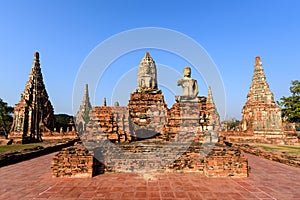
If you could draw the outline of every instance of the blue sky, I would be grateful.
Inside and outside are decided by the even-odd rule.
[[[19,102],[21,93],[24,89],[31,67],[34,52],[39,50],[43,75],[47,90],[56,113],[63,113],[74,114],[72,103],[73,87],[81,65],[94,48],[111,36],[130,29],[148,27],[160,27],[174,30],[189,36],[201,45],[208,53],[216,65],[220,73],[224,84],[226,95],[226,114],[222,117],[229,117],[241,118],[241,110],[251,83],[255,56],[261,56],[268,82],[276,100],[283,96],[289,95],[290,80],[299,79],[300,37],[300,2],[296,0],[280,1],[269,0],[221,1],[214,0],[200,1],[145,1],[139,0],[116,1],[112,0],[92,1],[60,1],[56,0],[34,1],[30,0],[22,1],[0,1],[0,67],[1,71],[0,88],[0,98],[12,105]],[[123,56],[112,64],[108,76],[115,77],[106,83],[114,86],[126,73],[131,74],[132,81],[125,79],[128,83],[127,91],[131,91],[136,82],[134,69],[138,64],[146,51],[140,50]],[[130,94],[112,93],[111,87],[106,87],[99,85],[98,90],[90,91],[96,94],[92,101],[93,106],[103,104],[103,98],[107,97],[110,105],[117,98],[121,104],[126,105]],[[173,68],[180,73],[185,64],[190,64],[166,53],[150,49],[150,53],[156,62]],[[200,95],[207,95],[205,81],[195,74],[194,78],[198,79]],[[170,108],[174,94],[166,89],[162,88]],[[118,67],[127,67],[123,74],[119,72]]]

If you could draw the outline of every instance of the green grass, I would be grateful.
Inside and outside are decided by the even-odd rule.
[[[284,152],[288,154],[299,156],[300,156],[300,146],[296,146],[282,145],[278,145],[262,144],[257,144],[256,146],[260,147],[266,150],[276,151],[280,152]]]
[[[31,148],[33,148],[39,146],[43,146],[43,144],[39,143],[35,143],[31,144],[18,144],[6,145],[0,146],[0,153],[3,153],[11,151],[20,150]]]

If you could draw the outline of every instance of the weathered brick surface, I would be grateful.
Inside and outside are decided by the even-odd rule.
[[[248,177],[248,162],[246,157],[237,149],[223,145],[224,146],[218,145],[204,158],[205,167],[204,170],[205,175],[209,177]]]
[[[78,143],[71,147],[65,148],[57,154],[54,156],[51,169],[52,169],[52,176],[55,177],[76,177],[80,178],[87,177],[92,177],[95,173],[95,172],[100,169],[95,170],[95,167],[102,167],[98,165],[97,166],[97,161],[94,159],[93,154],[88,151],[81,143]]]
[[[127,144],[122,143],[116,144],[118,148],[101,148],[101,154],[103,154],[106,166],[106,172],[137,172],[148,171],[171,172],[194,172],[203,173],[203,165],[199,155],[201,143],[196,143],[192,144],[178,143],[176,142],[168,144],[164,142],[150,139],[150,141],[138,141]],[[99,153],[95,152],[95,156]]]
[[[136,139],[141,138],[153,137],[157,134],[163,133],[164,127],[167,121],[167,114],[168,110],[167,105],[164,100],[164,96],[160,93],[132,93],[128,104],[128,108],[131,120],[133,121],[134,136]]]
[[[82,135],[81,134],[86,130],[86,124],[88,121],[89,120],[88,117],[89,112],[92,108],[90,101],[89,94],[88,84],[86,84],[85,87],[84,95],[78,111],[75,117],[75,121],[77,128],[78,134]]]
[[[279,106],[275,103],[273,94],[270,90],[265,76],[260,57],[256,57],[256,61],[254,67],[254,73],[252,78],[252,82],[247,96],[247,100],[243,108],[242,112],[241,131],[247,131],[254,132],[254,134],[263,134],[267,133],[271,131],[274,134],[282,134],[282,127],[281,110]]]
[[[174,141],[170,142],[166,142],[159,139],[150,139],[142,141],[136,141],[129,143],[120,143],[109,146],[106,142],[92,144],[89,148],[94,148],[93,154],[102,162],[105,164],[105,173],[128,172],[149,172],[151,171],[167,173],[197,173],[204,174],[209,177],[227,177],[231,176],[238,177],[248,177],[248,165],[246,157],[237,149],[232,148],[221,142],[215,145],[212,143],[202,143],[195,141],[183,142]]]
[[[81,137],[82,139],[87,140],[98,140],[102,138],[107,138],[113,142],[127,142],[132,140],[131,132],[133,132],[132,129],[131,121],[127,107],[121,106],[97,106],[93,107],[89,114],[89,121],[86,126],[86,130]]]
[[[210,130],[219,131],[220,127],[221,129],[220,117],[216,107],[214,101],[211,88],[210,86],[208,89],[208,94],[206,104],[206,110],[208,114],[208,127]]]
[[[54,112],[53,107],[50,101],[43,81],[43,77],[41,71],[39,59],[39,53],[35,52],[31,71],[25,89],[21,95],[21,99],[19,103],[15,105],[14,112],[14,118],[9,138],[17,142],[21,142],[25,143],[30,142],[42,141],[42,133],[51,132],[54,128]]]
[[[185,131],[186,129],[190,128],[197,129],[197,134],[203,134],[203,132],[207,129],[208,123],[208,118],[207,120],[208,113],[206,110],[206,97],[202,97],[200,102],[178,102],[174,104],[173,105],[169,110],[167,118],[167,122],[165,130],[169,138],[174,138],[175,135],[179,132]]]

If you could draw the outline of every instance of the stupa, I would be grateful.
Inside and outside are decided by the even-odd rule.
[[[54,116],[54,112],[53,107],[49,99],[44,83],[40,65],[39,54],[38,52],[35,52],[31,71],[29,75],[29,79],[26,84],[25,89],[21,95],[21,99],[19,103],[15,105],[14,110],[14,118],[9,138],[14,140],[14,142],[18,142],[22,141],[23,143],[32,142],[42,141],[42,136],[43,132],[49,132],[53,131],[55,123]]]

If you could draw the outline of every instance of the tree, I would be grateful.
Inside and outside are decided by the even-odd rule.
[[[282,110],[282,116],[284,120],[290,122],[294,122],[299,123],[300,121],[300,81],[298,80],[292,80],[291,83],[290,91],[292,95],[288,97],[283,96],[278,103],[281,106]]]
[[[14,108],[10,106],[0,98],[0,132],[4,133],[7,137],[8,132],[9,133],[13,120],[13,116],[12,116]]]
[[[71,120],[73,120],[73,116],[72,116],[65,114],[57,114],[53,115],[55,116],[55,126],[58,132],[61,129],[59,128],[63,128],[66,132],[67,127],[68,127]]]
[[[223,121],[224,127],[225,128],[228,130],[236,130],[236,127],[237,129],[240,123],[240,121],[234,118],[231,119]]]
[[[87,123],[89,122],[89,113],[91,109],[92,108],[89,108],[85,109],[83,118],[86,124]]]

